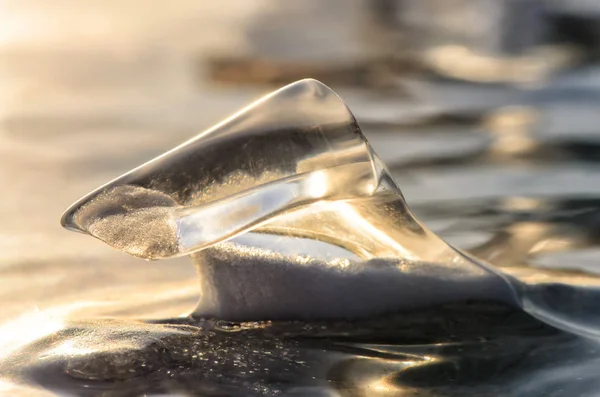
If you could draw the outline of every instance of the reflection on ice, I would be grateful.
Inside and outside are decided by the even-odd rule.
[[[232,323],[209,319],[178,320],[178,324],[152,324],[126,320],[66,320],[60,329],[38,337],[0,363],[2,376],[10,376],[13,382],[2,384],[8,390],[16,390],[21,382],[27,382],[30,395],[44,395],[33,387],[37,385],[61,395],[98,395],[102,393],[118,396],[169,393],[246,396],[294,395],[301,391],[315,395],[344,395],[358,393],[399,396],[409,394],[434,396],[465,395],[475,388],[485,394],[502,395],[516,389],[528,390],[532,395],[541,395],[554,388],[566,388],[578,396],[598,386],[598,379],[588,371],[598,360],[597,348],[583,340],[548,327],[523,313],[496,304],[476,304],[444,305],[431,309],[422,309],[360,321],[279,321]],[[565,376],[576,374],[583,382],[570,383]],[[574,358],[580,365],[573,367]],[[540,341],[547,344],[539,348]]]

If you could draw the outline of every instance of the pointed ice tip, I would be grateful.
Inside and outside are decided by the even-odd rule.
[[[74,215],[79,207],[79,201],[69,207],[62,215],[60,221],[61,226],[71,231],[85,233],[74,221]]]
[[[83,233],[88,233],[76,221],[76,215],[80,209],[103,191],[105,191],[108,186],[113,184],[115,182],[112,181],[87,194],[76,201],[67,208],[62,215],[60,221],[61,226],[70,231],[78,232]]]

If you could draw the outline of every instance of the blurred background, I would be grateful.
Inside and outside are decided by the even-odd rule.
[[[62,211],[83,194],[191,137],[274,88],[305,77],[315,77],[339,92],[354,112],[369,140],[391,169],[412,208],[437,234],[518,277],[534,282],[554,277],[576,280],[581,271],[599,273],[600,253],[600,3],[594,0],[311,0],[300,1],[246,0],[148,2],[144,1],[0,0],[0,270],[0,323],[38,311],[51,310],[156,318],[184,314],[192,309],[197,297],[194,269],[185,259],[149,263],[128,257],[86,236],[64,231],[58,223]]]

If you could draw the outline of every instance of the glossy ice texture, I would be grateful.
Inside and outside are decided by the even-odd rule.
[[[111,182],[78,201],[62,216],[65,227],[89,233],[121,251],[146,259],[158,259],[190,254],[199,271],[201,296],[194,315],[233,320],[356,318],[444,303],[483,300],[518,306],[536,317],[562,329],[589,336],[597,336],[600,328],[596,307],[597,289],[589,281],[539,283],[513,277],[453,248],[422,225],[412,214],[386,167],[367,142],[351,112],[334,92],[318,81],[308,79],[291,84],[263,98],[195,138]]]
[[[289,85],[265,97],[197,137],[113,181],[75,203],[63,216],[63,226],[90,234],[127,253],[150,260],[190,254],[200,274],[201,297],[194,314],[232,320],[356,318],[450,302],[485,300],[522,307],[525,311],[561,329],[589,336],[598,337],[600,325],[596,303],[598,295],[594,277],[564,279],[564,274],[547,284],[529,281],[515,278],[460,252],[429,231],[411,213],[391,176],[362,134],[352,114],[336,94],[320,82],[308,79]]]
[[[79,201],[63,215],[63,226],[84,231],[127,253],[148,259],[192,254],[200,273],[202,295],[195,314],[236,320],[284,318],[330,318],[373,315],[388,311],[436,303],[479,298],[513,303],[512,288],[501,278],[484,266],[467,259],[421,225],[410,212],[399,190],[383,164],[366,141],[352,114],[336,94],[320,82],[307,79],[287,86],[261,99],[235,115],[191,140],[113,181]]]
[[[265,97],[221,123],[180,146],[132,171],[85,197],[67,211],[61,223],[68,228],[85,231],[126,252],[143,258],[156,259],[189,254],[261,225],[278,215],[323,200],[338,200],[372,195],[378,186],[381,174],[370,148],[361,133],[352,115],[335,93],[316,81],[306,80],[286,87]]]

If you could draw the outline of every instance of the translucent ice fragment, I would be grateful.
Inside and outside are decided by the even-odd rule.
[[[368,144],[351,112],[334,92],[319,82],[308,79],[289,85],[263,98],[219,124],[172,150],[116,179],[79,200],[63,215],[62,224],[67,228],[88,233],[116,248],[141,258],[156,259],[190,254],[199,271],[202,296],[195,313],[230,319],[323,318],[368,316],[391,310],[472,299],[493,300],[522,307],[530,313],[562,328],[588,335],[598,335],[600,322],[584,316],[574,317],[575,309],[548,297],[549,290],[533,289],[485,264],[456,250],[427,229],[415,218],[385,166]]]
[[[188,254],[219,242],[264,223],[275,216],[323,200],[336,200],[372,195],[379,183],[380,173],[373,158],[373,154],[349,110],[332,90],[313,80],[305,80],[288,86],[261,99],[223,122],[176,148],[113,181],[88,195],[73,205],[63,216],[62,223],[67,228],[87,232],[114,247],[136,256],[153,259]]]

